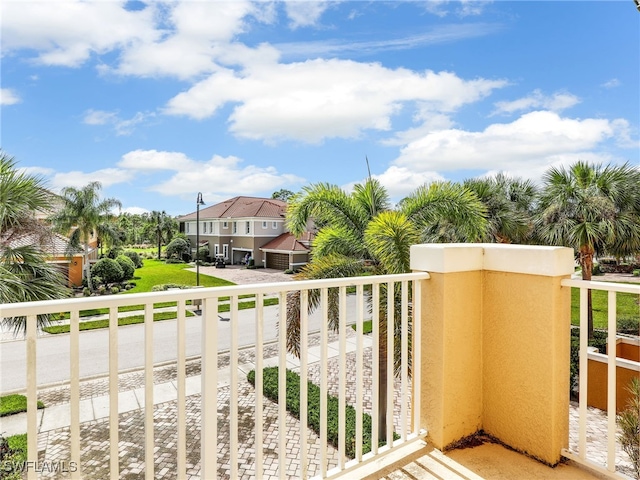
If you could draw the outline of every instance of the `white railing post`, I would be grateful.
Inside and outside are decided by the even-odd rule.
[[[29,462],[37,462],[38,457],[37,440],[38,433],[37,416],[37,358],[36,351],[37,329],[37,316],[31,315],[26,317],[26,346],[27,368],[27,457]],[[26,471],[28,480],[35,480],[37,476],[36,468],[30,468]]]
[[[70,313],[70,461],[77,467],[71,470],[71,476],[72,480],[78,480],[81,478],[80,443],[80,377],[79,368],[80,364],[79,325],[79,310],[72,310]]]
[[[218,298],[205,298],[201,319],[202,323],[201,375],[201,479],[217,478],[217,356],[217,326]]]
[[[109,419],[110,441],[110,476],[111,480],[117,480],[120,478],[119,469],[119,405],[118,398],[119,388],[118,383],[119,379],[118,374],[118,307],[112,306],[109,310]]]

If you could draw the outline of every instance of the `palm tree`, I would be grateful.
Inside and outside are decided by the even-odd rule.
[[[42,180],[38,177],[17,172],[13,158],[0,151],[0,303],[7,303],[65,298],[69,295],[66,278],[55,266],[46,262],[46,255],[40,247],[52,233],[43,222],[37,220],[36,213],[45,214],[51,212],[54,196],[44,188]],[[4,318],[3,321],[17,332],[26,330],[26,319],[22,317]],[[38,327],[45,325],[48,317],[40,315],[38,319]]]
[[[303,232],[312,220],[322,226],[314,242],[313,259],[295,278],[303,279],[334,278],[359,275],[368,270],[376,274],[409,272],[409,247],[420,241],[475,241],[481,239],[486,229],[485,208],[474,194],[458,184],[438,183],[423,187],[402,201],[400,211],[390,211],[387,192],[377,180],[369,178],[362,184],[355,185],[353,193],[348,194],[337,186],[326,184],[317,184],[306,187],[291,200],[287,214],[288,227],[296,236]],[[388,378],[386,361],[387,341],[387,328],[393,328],[396,337],[401,334],[399,292],[387,292],[383,286],[379,311],[380,327],[378,376],[380,384],[379,409],[379,439],[386,438],[386,385]],[[289,352],[299,356],[300,336],[300,300],[297,292],[288,296],[287,321],[287,347]],[[338,327],[337,294],[334,289],[329,289],[329,326],[334,329]],[[319,292],[310,292],[309,309],[314,310],[319,304]],[[387,319],[387,301],[392,301],[396,307],[393,319]],[[400,345],[395,341],[396,372],[399,371]],[[393,327],[388,327],[389,322],[393,322]]]
[[[89,259],[90,248],[89,243],[97,234],[98,227],[110,221],[113,217],[112,210],[117,207],[121,209],[121,202],[114,198],[100,199],[99,192],[101,188],[101,182],[94,181],[79,189],[72,187],[65,187],[61,193],[64,203],[64,207],[50,218],[59,233],[69,234],[69,243],[72,249],[82,247],[83,251],[85,276],[89,288],[92,289]]]
[[[485,206],[487,210],[487,219],[489,223],[489,228],[487,241],[499,243],[514,243],[525,244],[530,242],[534,231],[533,227],[534,207],[537,194],[537,189],[534,183],[528,180],[508,177],[503,172],[491,177],[464,180],[464,186],[473,191]]]
[[[158,260],[161,260],[161,248],[163,243],[171,241],[173,235],[177,230],[178,228],[176,220],[170,216],[164,211],[152,211],[148,218],[148,222],[145,227],[146,234],[153,237],[156,242],[158,250]]]
[[[583,280],[591,280],[595,255],[613,251],[620,253],[630,253],[640,251],[640,170],[629,165],[613,166],[594,165],[584,162],[577,162],[568,168],[556,167],[549,169],[544,176],[539,208],[538,229],[542,239],[551,245],[561,245],[574,248],[577,260],[581,267]],[[589,337],[593,336],[593,318],[591,304],[591,291],[588,290],[588,325]]]

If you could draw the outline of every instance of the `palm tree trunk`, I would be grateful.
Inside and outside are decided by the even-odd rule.
[[[592,279],[594,250],[588,246],[583,246],[580,250],[580,263],[582,267],[582,279],[588,281]],[[592,297],[592,293],[591,289],[588,289],[587,294],[587,300],[588,304],[587,308],[588,324],[588,332],[589,340],[593,338],[594,325],[593,322]]]

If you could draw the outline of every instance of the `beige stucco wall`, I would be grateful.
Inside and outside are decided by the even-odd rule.
[[[432,279],[425,281],[422,291],[422,362],[421,417],[431,442],[437,448],[445,448],[455,441],[482,429],[514,448],[550,464],[560,461],[560,451],[568,445],[570,289],[561,287],[559,282],[573,271],[573,253],[571,248],[485,244],[421,245],[412,247],[411,265],[413,270],[429,272]]]

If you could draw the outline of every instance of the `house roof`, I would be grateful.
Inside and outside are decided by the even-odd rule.
[[[206,208],[200,208],[200,220],[213,219],[259,217],[264,218],[283,218],[285,214],[287,206],[286,202],[280,200],[268,198],[237,196]],[[180,222],[196,219],[196,211],[177,218]]]
[[[307,252],[310,250],[306,246],[301,243],[290,233],[283,233],[271,241],[261,247],[260,250],[270,250],[288,252],[300,251],[301,252]]]
[[[69,249],[69,240],[64,236],[57,234],[44,235],[31,234],[27,235],[22,235],[9,241],[9,245],[13,248],[28,246],[39,246],[45,254],[52,256],[64,256],[68,255]],[[81,249],[75,249],[74,255],[80,255],[83,253]]]

